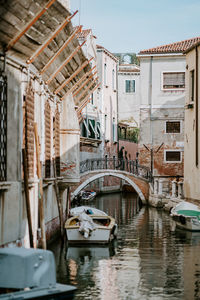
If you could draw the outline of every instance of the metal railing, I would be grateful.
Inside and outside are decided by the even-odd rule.
[[[117,159],[88,159],[86,160],[81,162],[80,165],[80,173],[82,174],[89,171],[102,170],[118,170],[125,171],[148,180],[152,182],[152,176],[149,168],[145,166],[139,165],[137,161],[135,160],[127,160],[121,159],[123,160]]]

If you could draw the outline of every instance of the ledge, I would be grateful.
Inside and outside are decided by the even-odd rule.
[[[0,182],[0,190],[4,191],[5,189],[5,191],[10,189],[10,188],[12,184],[12,182],[3,181],[5,182]]]

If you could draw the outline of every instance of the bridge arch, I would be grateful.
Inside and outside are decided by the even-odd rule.
[[[131,175],[127,172],[113,170],[113,171],[98,170],[98,172],[96,171],[87,172],[81,175],[81,183],[74,191],[72,195],[73,198],[83,189],[90,183],[97,179],[107,176],[111,176],[119,178],[126,181],[127,182],[132,186],[139,196],[143,204],[146,204],[148,200],[147,198],[148,190],[147,192],[148,186],[148,182],[144,180],[142,180],[144,182],[146,186],[146,191],[144,194],[144,188],[142,189],[139,184],[136,183],[134,179],[135,176],[131,174]],[[141,179],[139,179],[140,181],[141,181]]]

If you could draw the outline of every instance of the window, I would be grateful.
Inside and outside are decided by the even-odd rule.
[[[183,161],[182,160],[182,158],[181,151],[175,150],[167,151],[169,150],[165,151],[165,162],[175,163]]]
[[[114,91],[115,87],[115,71],[113,68],[112,73],[112,88]]]
[[[163,75],[163,88],[164,90],[173,89],[184,89],[185,87],[185,72],[164,72]]]
[[[115,117],[113,117],[112,129],[113,131],[113,142],[116,142],[116,126]]]
[[[126,80],[125,83],[125,92],[128,93],[134,93],[135,91],[135,80]]]
[[[107,85],[107,66],[105,62],[104,67],[104,85]]]
[[[189,85],[189,97],[190,97],[189,101],[194,101],[194,87],[195,89],[194,84],[194,70],[192,70],[191,72],[190,70],[190,75],[189,82],[190,80]]]
[[[181,131],[181,125],[180,121],[167,121],[166,124],[166,133],[180,133]]]

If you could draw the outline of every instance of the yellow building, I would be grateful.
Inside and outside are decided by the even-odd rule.
[[[185,116],[185,139],[184,150],[185,154],[184,175],[184,188],[185,198],[192,201],[199,200],[200,202],[200,180],[199,182],[200,174],[200,96],[199,92],[200,78],[199,71],[200,73],[200,42],[198,42],[190,48],[185,52],[186,56],[186,93]]]

